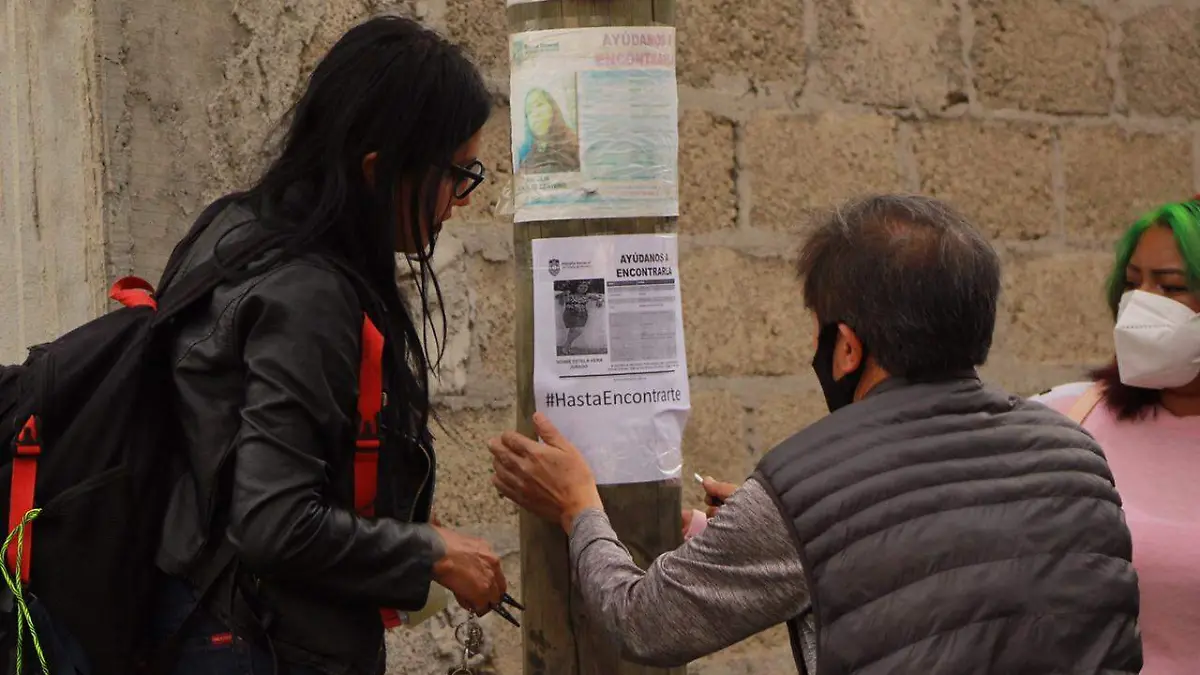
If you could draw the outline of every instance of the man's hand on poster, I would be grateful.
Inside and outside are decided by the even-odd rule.
[[[536,433],[543,441],[536,441],[512,430],[489,441],[489,449],[493,457],[494,476],[492,482],[501,495],[541,518],[558,523],[568,534],[577,515],[590,508],[603,509],[594,477],[584,457],[541,412],[532,417]],[[706,517],[713,518],[722,505],[739,487],[734,484],[703,477],[701,484],[705,493]],[[687,508],[682,512],[683,530],[687,533],[697,512]]]
[[[489,449],[493,456],[493,484],[504,497],[543,519],[559,523],[568,534],[576,518],[582,512],[591,508],[603,508],[593,474],[583,456],[550,422],[541,412],[532,417],[536,432],[543,442],[538,442],[511,430],[489,441]]]

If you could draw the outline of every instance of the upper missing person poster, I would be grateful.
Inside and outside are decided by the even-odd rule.
[[[514,205],[516,222],[586,218],[678,216],[678,97],[675,78],[675,29],[670,27],[609,27],[534,31],[510,35],[512,152],[514,168]]]

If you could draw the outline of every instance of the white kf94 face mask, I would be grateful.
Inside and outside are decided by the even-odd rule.
[[[1118,367],[1121,381],[1128,386],[1150,389],[1165,389],[1183,386],[1193,381],[1200,373],[1200,315],[1175,300],[1140,290],[1125,292],[1120,302],[1114,336]]]

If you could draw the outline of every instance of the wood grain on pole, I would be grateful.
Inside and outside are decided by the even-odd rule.
[[[522,593],[527,609],[524,615],[524,675],[685,675],[686,667],[667,670],[634,665],[621,660],[615,646],[603,643],[598,631],[589,629],[577,594],[572,587],[566,538],[559,527],[522,512],[520,522]],[[598,235],[672,233],[677,232],[675,217],[585,219],[515,223],[513,239],[516,264],[515,329],[518,426],[523,433],[533,435],[530,419],[536,408],[533,389],[534,336],[532,240],[540,238]],[[640,566],[647,567],[658,555],[681,545],[681,481],[669,481],[601,487],[601,495],[613,526]],[[509,34],[549,29],[614,26],[675,26],[675,0],[544,0],[513,5],[507,8]]]

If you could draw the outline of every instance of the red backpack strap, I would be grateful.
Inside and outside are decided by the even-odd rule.
[[[146,280],[133,276],[126,276],[116,281],[111,288],[109,294],[110,298],[120,303],[126,307],[147,306],[157,310],[157,303],[154,297],[154,287]]]
[[[392,609],[381,609],[380,612],[381,618],[385,629],[389,630],[397,627],[403,625],[404,621],[399,611]]]
[[[14,454],[12,466],[8,528],[9,533],[15,532],[25,519],[26,515],[34,509],[38,459],[42,449],[39,422],[35,416],[30,416],[14,440]],[[20,540],[12,542],[7,548],[6,563],[15,574],[19,571],[22,583],[29,583],[32,552],[32,522],[25,522]]]
[[[364,313],[362,332],[362,347],[359,377],[359,391],[357,407],[358,423],[354,464],[354,496],[355,510],[361,515],[370,517],[374,514],[374,504],[377,488],[380,439],[379,434],[379,418],[383,403],[383,357],[384,339],[382,334],[368,316]]]
[[[384,336],[364,312],[362,331],[362,347],[359,377],[359,392],[357,408],[358,426],[354,464],[354,493],[355,509],[361,516],[370,517],[374,515],[374,504],[377,491],[380,440],[379,431],[379,419],[383,404],[383,358]],[[402,624],[401,616],[395,609],[380,609],[381,621],[387,630]]]

